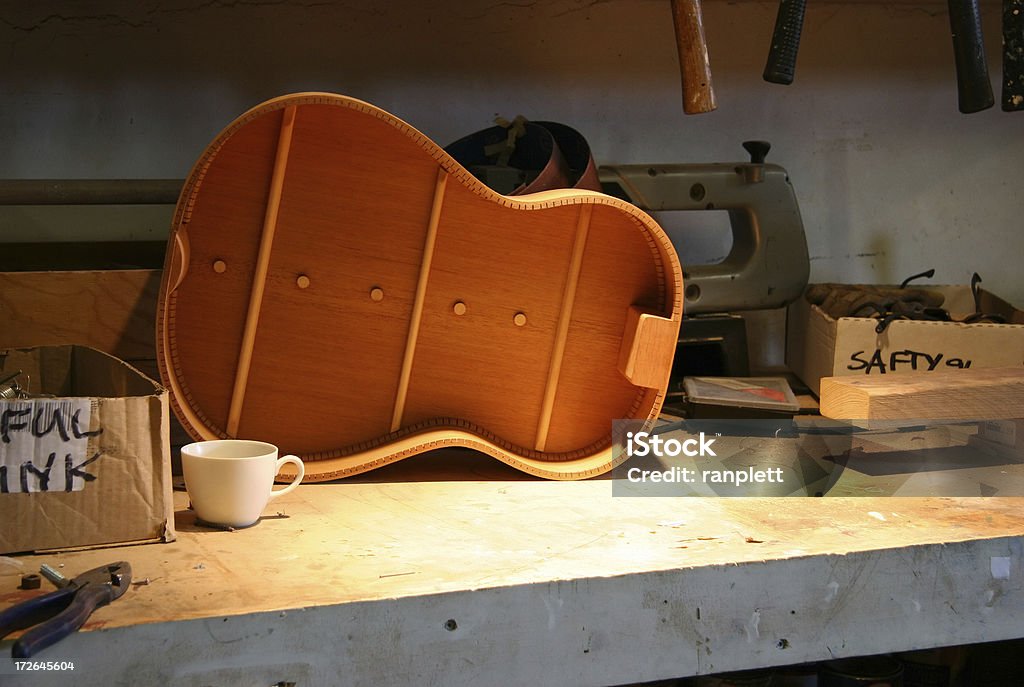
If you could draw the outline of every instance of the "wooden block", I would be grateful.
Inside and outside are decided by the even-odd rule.
[[[635,307],[629,307],[627,314],[625,333],[620,351],[619,369],[630,382],[638,386],[656,388],[664,385],[671,366],[678,338],[679,322],[655,315],[644,313]]]
[[[155,358],[156,305],[161,273],[157,270],[106,270],[94,271],[14,272],[0,274],[0,349],[43,345],[78,344],[95,348],[129,361]]]
[[[833,419],[856,420],[938,420],[943,419],[988,420],[1024,418],[1024,367],[961,370],[957,371],[910,373],[881,377],[830,377],[821,379],[820,410],[822,415]]]

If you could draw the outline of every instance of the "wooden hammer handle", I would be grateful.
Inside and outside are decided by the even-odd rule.
[[[713,111],[716,106],[702,17],[701,0],[672,0],[672,8],[681,75],[684,112],[689,115]]]

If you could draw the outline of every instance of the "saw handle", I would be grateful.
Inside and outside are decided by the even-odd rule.
[[[959,109],[962,113],[974,113],[991,107],[995,104],[991,86],[984,47],[978,0],[948,0],[949,13],[957,78]]]
[[[788,85],[793,82],[796,62],[805,13],[806,0],[780,0],[777,16],[763,78],[766,82]]]
[[[717,106],[714,93],[702,17],[701,0],[672,0],[671,4],[679,59],[683,96],[683,106],[685,114],[696,114],[714,111]]]

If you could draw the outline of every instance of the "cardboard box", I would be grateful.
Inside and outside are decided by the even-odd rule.
[[[910,320],[892,321],[881,334],[876,333],[877,319],[845,317],[834,319],[801,297],[788,307],[786,364],[813,392],[818,395],[820,378],[832,376],[896,374],[911,371],[1024,366],[1024,313],[991,293],[981,290],[981,307],[983,312],[1001,314],[1009,324],[943,322]],[[957,320],[974,311],[973,294],[968,286],[933,287],[946,297],[944,306]]]
[[[119,359],[82,345],[0,350],[0,379],[21,369],[18,382],[32,393],[53,396],[0,400],[0,553],[127,543],[171,541],[175,538],[170,464],[169,409],[166,390]]]

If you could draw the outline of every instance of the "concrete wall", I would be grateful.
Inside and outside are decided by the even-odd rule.
[[[936,282],[963,282],[978,270],[990,289],[1024,306],[1021,178],[1024,171],[1024,114],[991,110],[968,116],[958,113],[946,4],[938,1],[810,2],[795,84],[787,87],[763,83],[761,75],[776,11],[775,3],[708,0],[703,8],[719,110],[699,116],[683,116],[669,0],[549,0],[398,2],[243,0],[46,1],[0,4],[0,97],[0,177],[182,177],[210,139],[235,116],[264,99],[295,90],[329,90],[365,99],[398,115],[441,144],[490,124],[495,114],[566,121],[587,134],[601,163],[726,161],[746,159],[740,141],[760,137],[774,143],[769,160],[788,168],[802,209],[811,257],[811,280],[892,282],[929,267],[937,268]],[[0,211],[0,241],[164,238],[169,208],[13,209]],[[982,11],[996,96],[1001,76],[999,2],[986,0]],[[683,262],[703,262],[721,251],[721,225],[682,242]]]

